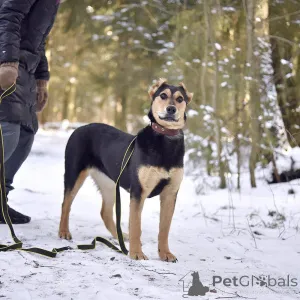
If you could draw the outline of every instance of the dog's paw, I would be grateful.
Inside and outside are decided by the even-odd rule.
[[[59,237],[63,239],[70,240],[72,239],[72,236],[70,232],[68,231],[70,230],[59,230]]]
[[[129,255],[131,259],[136,260],[148,260],[147,256],[142,252],[130,252]]]
[[[159,251],[159,256],[162,261],[171,262],[175,263],[179,261],[177,259],[171,252],[167,252]]]

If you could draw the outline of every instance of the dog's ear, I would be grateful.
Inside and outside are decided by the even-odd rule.
[[[160,79],[156,81],[154,85],[151,87],[150,88],[148,91],[149,95],[151,99],[152,100],[153,100],[153,96],[155,93],[159,88],[161,86],[165,83],[167,83],[167,80],[164,78],[160,78]]]
[[[183,82],[179,82],[181,83],[179,84],[184,90],[188,98],[188,100],[187,104],[189,104],[192,100],[194,94],[189,92],[188,91],[184,83]]]

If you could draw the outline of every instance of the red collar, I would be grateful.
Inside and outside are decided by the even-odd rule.
[[[171,136],[175,136],[179,134],[180,132],[180,130],[174,129],[169,129],[165,128],[160,125],[156,123],[152,123],[151,126],[154,131],[163,135]]]

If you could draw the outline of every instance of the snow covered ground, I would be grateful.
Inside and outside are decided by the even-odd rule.
[[[243,189],[240,194],[235,191],[223,190],[197,196],[194,192],[193,183],[189,178],[185,178],[179,194],[170,235],[171,250],[180,261],[176,264],[158,261],[157,242],[159,211],[159,202],[157,198],[146,200],[142,221],[143,234],[142,238],[144,252],[149,257],[149,261],[134,261],[99,244],[95,250],[87,251],[74,250],[59,254],[57,258],[51,259],[19,251],[0,253],[0,297],[4,299],[26,300],[32,299],[180,299],[187,295],[192,282],[192,272],[198,271],[202,284],[211,288],[209,293],[191,299],[242,299],[283,300],[300,299],[300,236],[299,232],[300,212],[300,181],[270,186],[261,181],[258,189],[249,189],[247,177],[243,179]],[[61,132],[41,132],[37,136],[32,153],[15,180],[16,190],[11,193],[9,202],[11,206],[31,216],[33,221],[29,224],[15,226],[15,231],[26,247],[37,246],[50,249],[67,245],[75,246],[80,243],[89,243],[96,235],[111,238],[100,218],[101,199],[91,181],[87,181],[74,202],[70,222],[73,242],[58,239],[58,229],[63,188],[63,152],[69,134]],[[122,218],[123,230],[127,232],[129,195],[122,190]],[[5,225],[0,225],[1,243],[11,243],[9,231]],[[263,275],[269,279],[269,286],[256,279]],[[219,282],[220,277],[226,281],[212,286],[213,278]],[[280,277],[289,278],[289,286],[283,282]],[[292,277],[298,286],[292,286]],[[278,285],[272,287],[275,279]]]

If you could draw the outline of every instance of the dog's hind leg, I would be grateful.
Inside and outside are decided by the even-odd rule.
[[[66,169],[65,180],[65,189],[64,200],[62,206],[62,211],[60,224],[59,233],[60,238],[68,239],[69,241],[72,237],[71,234],[69,230],[69,216],[72,203],[79,190],[84,182],[88,175],[88,171],[86,170],[80,171],[76,179],[74,180],[68,176],[67,170]],[[74,181],[76,183],[72,184],[70,184],[70,180]],[[77,175],[73,173],[72,175],[73,179]]]
[[[115,200],[115,182],[99,170],[95,169],[91,169],[90,174],[100,192],[102,196],[102,201],[101,216],[106,227],[113,237],[117,239],[117,234],[116,225],[113,216]],[[123,234],[124,239],[128,239],[128,234],[124,233]]]

